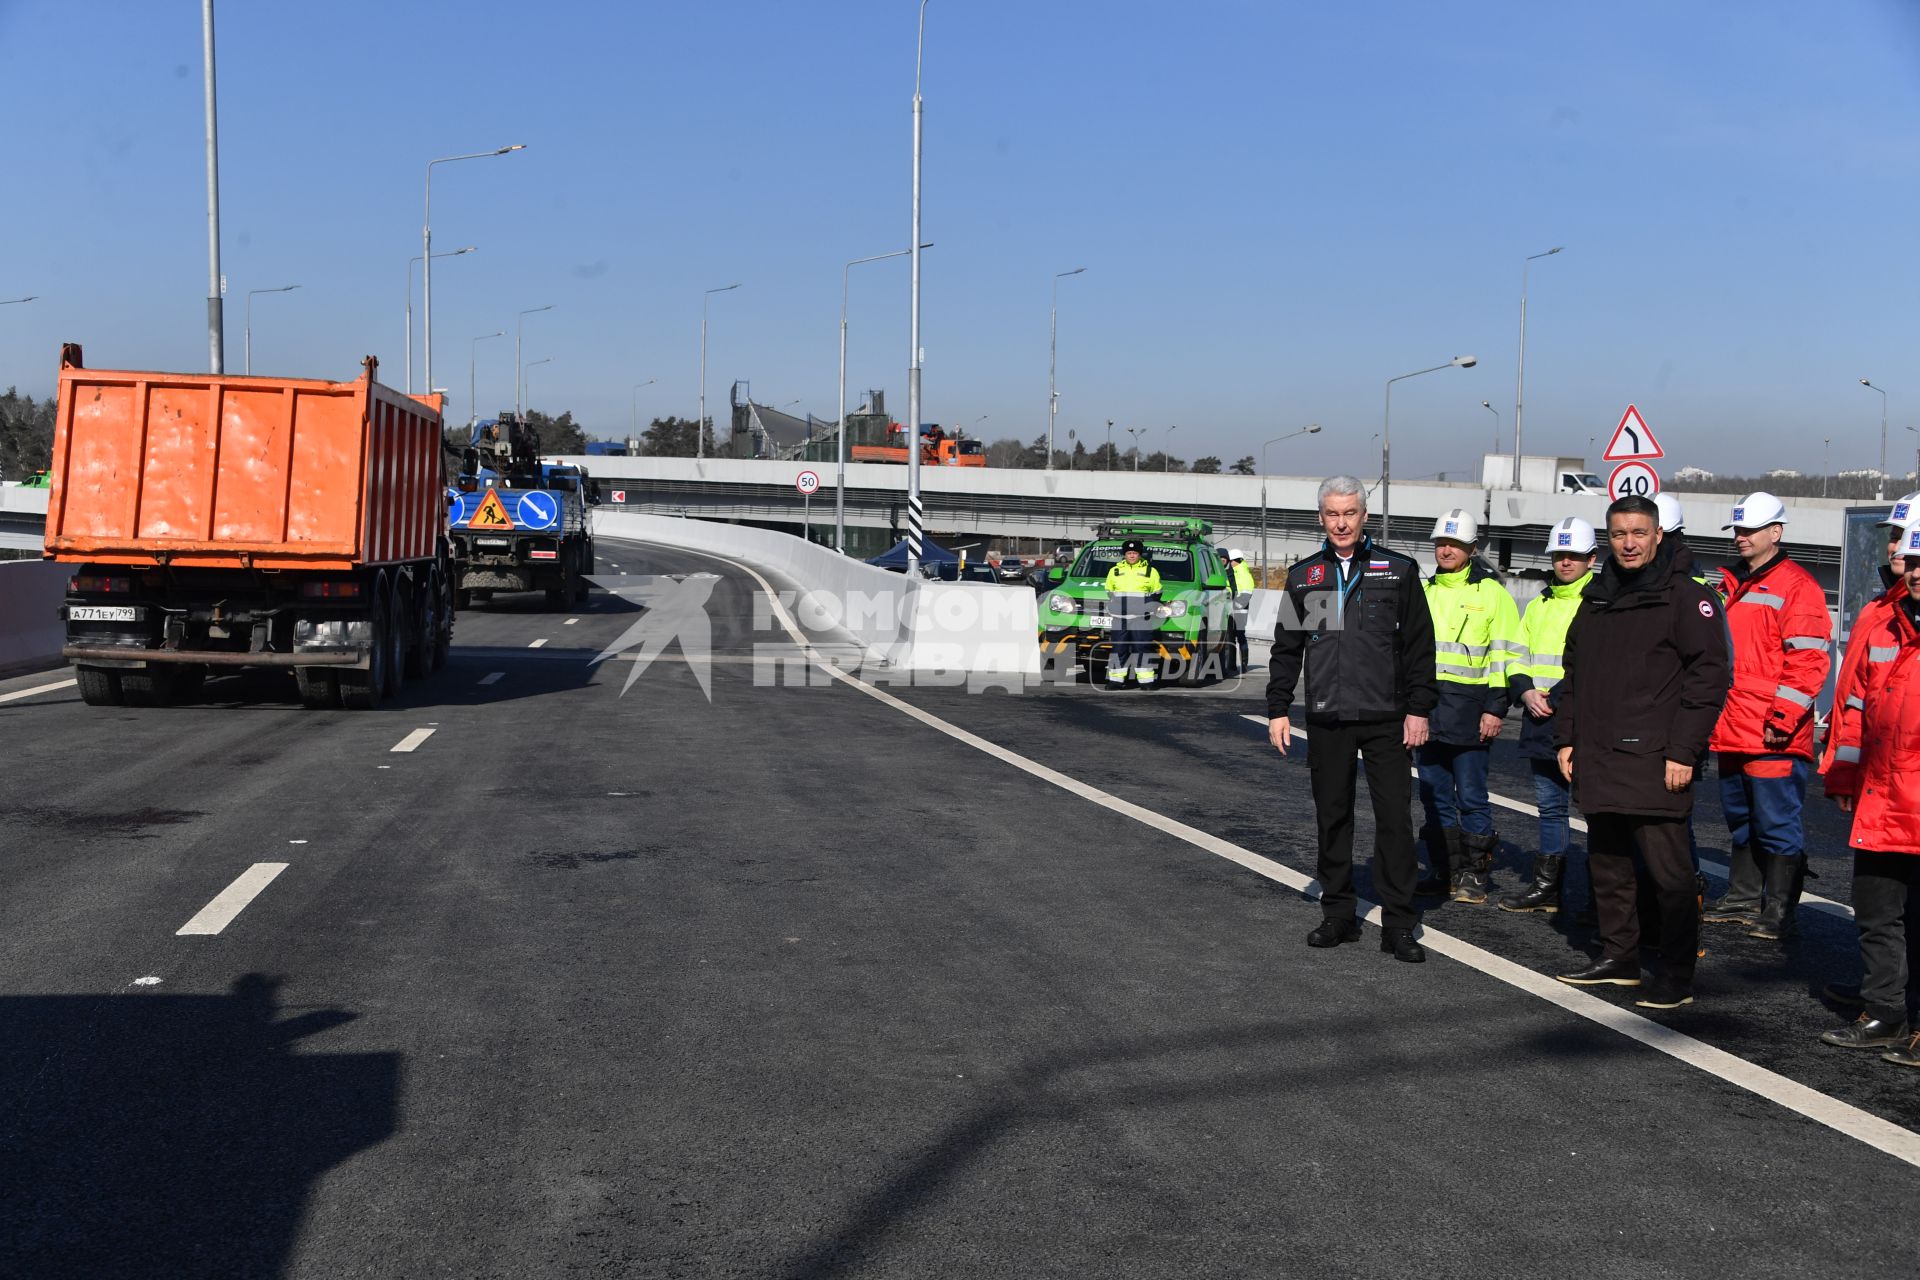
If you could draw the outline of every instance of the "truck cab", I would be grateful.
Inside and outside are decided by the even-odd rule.
[[[599,504],[586,469],[539,458],[538,431],[505,412],[497,418],[475,424],[455,488],[448,493],[450,534],[453,545],[457,606],[490,600],[496,591],[544,591],[549,608],[562,608],[585,599],[595,560],[587,508]]]
[[[1094,539],[1078,549],[1069,564],[1049,571],[1049,583],[1039,596],[1040,644],[1046,660],[1079,664],[1094,681],[1102,680],[1113,643],[1105,575],[1121,558],[1125,541],[1136,538],[1146,544],[1148,560],[1160,574],[1163,587],[1153,614],[1157,619],[1149,658],[1162,678],[1190,684],[1235,673],[1239,656],[1227,568],[1210,542],[1211,523],[1197,518],[1134,516],[1099,525]]]

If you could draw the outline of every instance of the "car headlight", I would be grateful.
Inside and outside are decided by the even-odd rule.
[[[1164,605],[1166,616],[1173,617],[1183,617],[1187,612],[1187,602],[1180,600],[1175,600]]]
[[[1055,593],[1048,598],[1048,607],[1052,612],[1069,615],[1077,615],[1080,611],[1079,602],[1074,599],[1063,594]]]

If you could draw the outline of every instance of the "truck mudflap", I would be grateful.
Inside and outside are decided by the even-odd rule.
[[[369,659],[360,651],[302,652],[251,652],[142,649],[125,646],[92,647],[68,645],[62,648],[62,656],[66,661],[106,667],[139,667],[154,663],[235,667],[295,667],[314,666],[365,667]]]

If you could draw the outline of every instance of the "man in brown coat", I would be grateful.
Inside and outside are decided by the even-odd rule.
[[[1660,925],[1661,971],[1635,1003],[1657,1009],[1690,1004],[1698,938],[1697,898],[1688,831],[1694,777],[1731,684],[1727,630],[1717,595],[1675,568],[1676,543],[1664,543],[1656,504],[1630,495],[1612,503],[1607,514],[1608,563],[1586,588],[1565,642],[1565,678],[1557,690],[1556,742],[1560,764],[1589,823],[1590,870],[1604,952],[1597,962],[1558,979],[1576,985],[1641,986],[1635,854],[1652,882]]]

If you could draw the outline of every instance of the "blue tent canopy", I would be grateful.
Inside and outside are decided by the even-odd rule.
[[[866,563],[894,571],[904,571],[908,563],[908,542],[904,539],[879,556],[868,559]],[[960,558],[955,553],[928,540],[923,540],[920,559],[922,564],[957,564]]]

